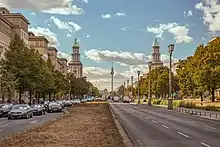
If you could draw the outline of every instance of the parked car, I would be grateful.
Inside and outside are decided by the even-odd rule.
[[[0,117],[4,117],[8,115],[8,113],[12,107],[14,105],[12,104],[8,103],[10,104],[0,104]]]
[[[45,115],[46,113],[46,109],[44,105],[40,104],[33,104],[35,105],[31,105],[31,107],[33,110],[33,114],[36,115]]]
[[[119,102],[119,97],[117,96],[116,95],[113,99],[114,102]]]
[[[81,100],[80,99],[79,99],[72,100],[72,103],[75,104],[80,104],[81,102]]]
[[[123,103],[130,103],[131,100],[130,100],[129,96],[124,96],[123,101]]]
[[[69,107],[73,105],[71,101],[70,100],[66,100],[68,101],[65,101],[64,105],[65,107]]]
[[[48,105],[47,113],[48,112],[62,112],[63,110],[63,109],[62,105],[56,102],[50,102]]]
[[[24,118],[28,119],[33,117],[33,109],[27,104],[16,104],[18,105],[14,105],[8,113],[8,119],[20,118]]]

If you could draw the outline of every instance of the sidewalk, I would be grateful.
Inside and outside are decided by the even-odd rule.
[[[197,109],[192,109],[186,108],[176,107],[178,108],[173,108],[173,112],[174,111],[181,113],[184,113],[197,116],[197,117],[201,117],[209,119],[216,120],[220,121],[220,112],[216,111],[209,111]],[[165,109],[167,109],[167,106],[165,105],[151,105],[154,107]]]

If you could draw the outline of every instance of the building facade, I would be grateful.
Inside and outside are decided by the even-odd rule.
[[[69,72],[75,74],[76,78],[81,78],[83,75],[83,64],[81,62],[80,57],[80,53],[79,51],[80,47],[77,41],[77,39],[75,39],[75,41],[72,47],[73,53],[71,54],[72,58],[70,62],[69,63]]]
[[[152,64],[151,68],[154,69],[158,67],[159,67],[163,66],[163,62],[161,61],[160,46],[156,38],[152,46],[153,50],[152,57]]]
[[[46,61],[48,60],[48,52],[47,50],[49,41],[48,43],[48,40],[43,36],[34,36],[36,35],[32,32],[27,33],[29,34],[29,45],[31,49],[35,49],[36,50],[41,54],[43,59]]]
[[[30,24],[28,21],[22,14],[18,13],[10,13],[10,12],[7,8],[3,7],[0,7],[0,56],[3,57],[4,53],[8,48],[10,44],[10,42],[14,34],[17,33],[23,40],[24,38],[24,42],[28,45],[28,25]]]
[[[65,58],[59,58],[59,60],[61,64],[61,72],[63,75],[67,75],[67,73],[68,69],[66,68],[68,68],[67,65],[68,60]]]

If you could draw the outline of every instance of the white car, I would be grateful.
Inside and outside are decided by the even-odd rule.
[[[124,96],[123,101],[123,103],[130,103],[131,99],[127,96]]]
[[[113,99],[114,102],[119,102],[119,97],[117,96],[116,95]]]

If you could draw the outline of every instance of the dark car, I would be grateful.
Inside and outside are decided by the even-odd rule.
[[[63,109],[62,105],[56,102],[49,102],[47,112],[62,112],[63,110]]]
[[[4,117],[8,115],[8,113],[12,107],[14,105],[12,104],[0,104],[0,117]]]
[[[45,115],[46,114],[46,110],[44,106],[45,105],[39,104],[33,104],[35,105],[31,105],[31,107],[33,110],[33,114],[36,115]]]
[[[8,113],[8,119],[21,118],[26,118],[26,119],[34,117],[33,116],[33,111],[31,107],[27,104],[16,104],[18,105],[14,105]]]

